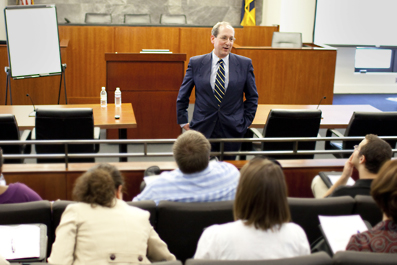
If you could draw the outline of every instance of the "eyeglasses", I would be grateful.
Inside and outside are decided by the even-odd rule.
[[[231,42],[235,41],[236,39],[233,37],[221,36],[218,38],[224,42],[227,42],[229,40]]]
[[[354,145],[353,149],[354,147],[354,150],[358,150],[359,146],[360,145]]]

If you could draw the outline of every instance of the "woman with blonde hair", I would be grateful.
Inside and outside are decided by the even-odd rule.
[[[49,264],[63,264],[68,265],[93,264],[97,265],[106,264],[147,264],[152,261],[175,260],[174,256],[168,250],[167,246],[159,237],[150,224],[149,219],[150,214],[146,211],[130,206],[122,200],[122,188],[124,181],[119,171],[113,166],[106,164],[102,164],[90,170],[77,179],[73,192],[73,197],[78,203],[68,205],[63,214],[59,225],[56,231],[56,239],[53,245],[51,255],[48,259]]]
[[[201,259],[244,260],[273,259],[292,257],[310,254],[310,247],[305,233],[301,227],[296,224],[290,222],[290,212],[287,200],[287,189],[283,172],[279,165],[267,159],[254,158],[241,169],[241,175],[237,189],[234,205],[234,222],[218,225],[214,225],[206,229],[199,240],[197,249],[194,258]]]
[[[378,177],[374,179],[371,185],[371,195],[383,213],[383,220],[371,229],[369,230],[352,236],[345,250],[384,253],[397,253],[397,222],[396,224],[397,216],[397,160],[392,160],[385,163],[379,172]]]

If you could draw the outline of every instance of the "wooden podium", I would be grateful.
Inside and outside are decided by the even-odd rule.
[[[155,139],[176,138],[181,132],[181,127],[177,124],[176,113],[176,103],[177,97],[184,75],[184,65],[186,58],[186,54],[151,54],[129,53],[105,53],[106,67],[106,84],[108,95],[108,103],[114,103],[114,92],[116,87],[120,87],[123,103],[132,103],[134,110],[137,124],[137,128],[127,130],[127,139]],[[114,130],[108,130],[108,138],[117,138],[117,132]]]

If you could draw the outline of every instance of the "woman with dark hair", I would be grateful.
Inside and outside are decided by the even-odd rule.
[[[68,205],[63,214],[59,225],[56,231],[56,239],[53,245],[51,255],[48,259],[49,264],[63,264],[67,265],[92,264],[148,264],[152,261],[175,260],[174,256],[168,250],[167,246],[159,237],[150,224],[148,212],[129,205],[121,200],[124,181],[119,171],[111,165],[101,164],[88,171],[77,179],[73,192],[73,198],[80,203]]]
[[[234,222],[220,225],[214,225],[206,229],[199,240],[197,249],[194,258],[201,259],[242,260],[273,259],[292,257],[310,254],[310,247],[305,233],[301,227],[296,224],[290,222],[290,213],[287,198],[287,189],[282,169],[275,163],[265,159],[256,158],[247,163],[241,170],[241,175],[237,189],[234,205]]]
[[[379,172],[378,177],[374,179],[371,185],[371,194],[377,204],[383,213],[383,220],[371,229],[369,230],[352,236],[345,250],[384,253],[397,253],[397,222],[396,224],[397,216],[397,160],[392,160],[385,163]]]

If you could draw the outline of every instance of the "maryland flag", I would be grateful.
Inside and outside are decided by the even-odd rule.
[[[255,12],[255,0],[242,0],[241,20],[240,23],[241,26],[254,26],[256,25]]]
[[[34,4],[34,0],[17,0],[17,4],[20,5],[32,5]]]

